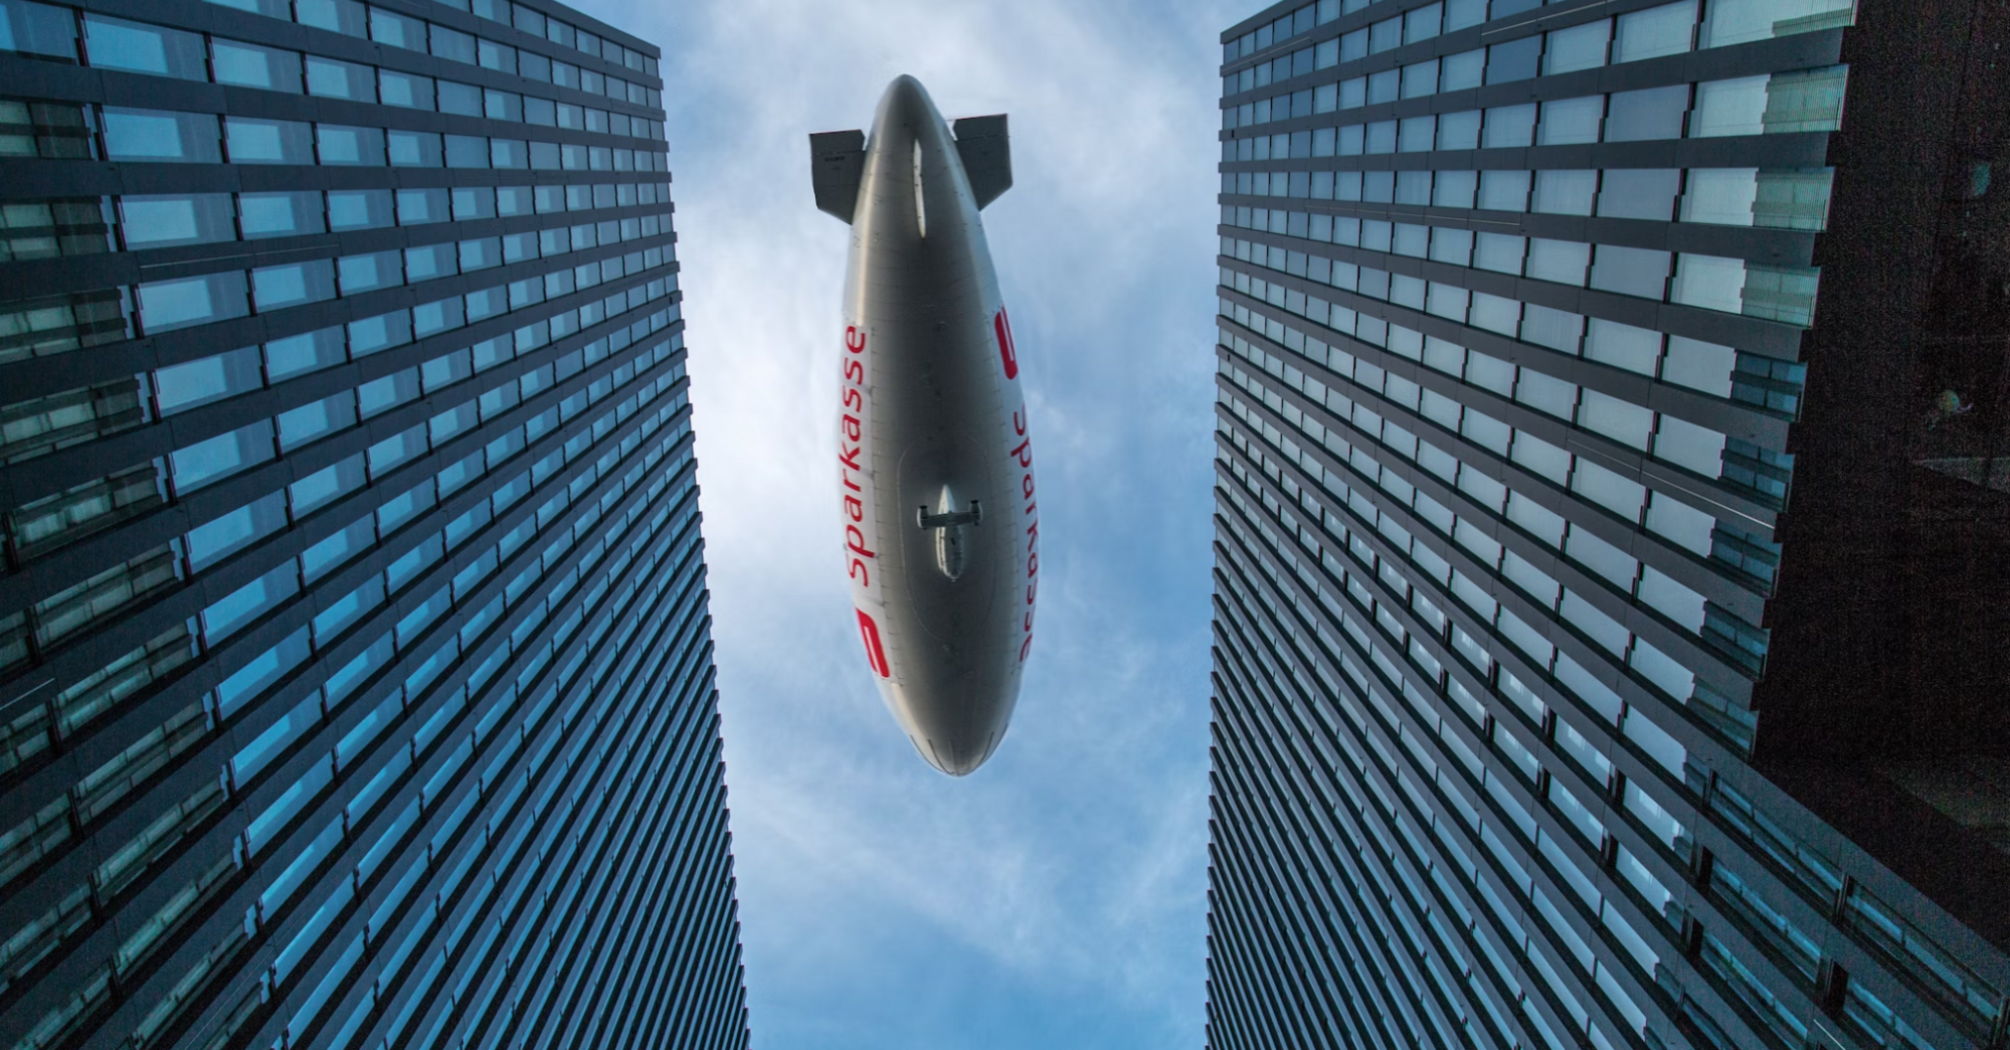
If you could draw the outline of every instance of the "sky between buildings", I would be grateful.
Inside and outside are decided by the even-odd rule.
[[[1200,1046],[1203,1020],[1212,396],[1218,32],[1255,6],[1224,1],[575,0],[582,9],[661,45],[677,216],[743,934],[755,1045],[768,1049]],[[977,775],[953,781],[924,766],[881,705],[858,644],[838,551],[834,416],[847,229],[812,206],[806,134],[869,125],[880,92],[900,72],[919,76],[947,117],[1009,112],[1016,186],[984,214],[1025,373],[1042,507],[1042,586],[1034,652],[1010,737]]]

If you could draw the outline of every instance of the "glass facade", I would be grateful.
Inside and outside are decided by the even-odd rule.
[[[0,0],[0,870],[0,1047],[744,1046],[747,1041],[656,48],[553,3],[498,0],[190,0],[153,4]]]
[[[1828,140],[1843,127],[1849,0],[1687,0],[1543,6],[1537,0],[1323,0],[1275,7],[1223,34],[1218,338],[1216,636],[1208,1035],[1211,1047],[1967,1048],[2005,1046],[2010,960],[1772,782],[1753,765],[1783,520],[1795,479],[1794,433],[1807,383],[1803,337],[1814,322],[1833,182]]]

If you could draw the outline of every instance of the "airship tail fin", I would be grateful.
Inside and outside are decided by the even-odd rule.
[[[978,208],[984,208],[1011,187],[1012,181],[1007,115],[995,115],[964,118],[955,121],[953,128],[957,141],[957,149],[969,180]]]
[[[853,221],[854,211],[861,185],[865,156],[865,137],[863,131],[855,130],[811,134],[812,172],[816,206],[822,211],[849,223]]]

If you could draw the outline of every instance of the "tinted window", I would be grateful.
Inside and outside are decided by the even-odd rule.
[[[310,125],[300,122],[227,117],[225,123],[228,158],[231,163],[266,163],[308,165],[315,163]]]
[[[302,334],[268,342],[264,349],[267,377],[273,381],[332,366],[344,360],[343,333],[341,328],[337,327]]]
[[[252,280],[255,305],[260,312],[333,298],[335,293],[332,260],[322,259],[262,268],[253,271]]]
[[[392,130],[388,134],[388,155],[390,163],[395,166],[441,167],[444,157],[441,136],[436,133]]]
[[[438,105],[441,112],[478,117],[483,115],[483,102],[481,90],[470,85],[449,81],[438,81]]]
[[[250,312],[243,271],[229,272],[147,283],[138,287],[142,325],[149,334],[243,316]]]
[[[320,162],[325,165],[356,165],[381,166],[386,163],[384,133],[381,129],[324,125],[316,125],[316,139]]]
[[[1492,46],[1488,50],[1488,60],[1486,72],[1486,83],[1491,84],[1531,78],[1536,76],[1543,38],[1538,36]]]
[[[92,66],[204,81],[209,79],[201,35],[96,15],[86,15],[84,20],[86,53]]]
[[[329,225],[336,231],[388,226],[393,224],[392,190],[347,190],[343,191],[328,191],[327,210]]]
[[[208,114],[176,113],[106,107],[102,110],[107,159],[136,161],[218,163],[221,159],[216,118]]]
[[[1613,94],[1606,138],[1610,141],[1669,139],[1681,137],[1689,98],[1689,89],[1686,84]]]
[[[310,55],[305,60],[306,82],[308,93],[318,96],[366,101],[374,101],[376,96],[372,83],[372,71],[371,67]]]
[[[170,457],[176,489],[183,492],[273,458],[272,427],[270,421],[262,420],[237,431],[221,435],[175,451]]]
[[[229,194],[207,194],[122,197],[119,202],[120,232],[128,249],[234,240],[236,236],[232,203]]]
[[[1605,217],[1649,219],[1664,222],[1670,220],[1682,173],[1676,169],[1614,169],[1605,172],[1599,197],[1598,214]]]
[[[71,9],[18,0],[0,7],[0,50],[16,52],[69,62],[77,62],[75,18]]]
[[[320,194],[312,192],[239,194],[239,211],[243,234],[248,239],[266,237],[299,235],[325,232]]]
[[[296,93],[302,90],[301,63],[299,54],[215,38],[212,42],[212,59],[214,64],[215,80],[219,83]]]
[[[263,387],[259,351],[255,348],[246,348],[158,369],[154,373],[154,391],[158,413],[165,416],[216,400]]]
[[[435,90],[434,81],[427,77],[384,70],[379,72],[380,90],[383,102],[388,105],[427,110],[435,109]]]

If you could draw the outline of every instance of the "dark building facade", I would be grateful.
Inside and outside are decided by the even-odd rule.
[[[1223,34],[1214,715],[1208,1034],[1210,1046],[1936,1050],[2010,1047],[2010,725],[2008,468],[2010,215],[1990,177],[2010,134],[1999,47],[2010,24],[1992,4],[1927,0],[1632,0],[1543,6],[1539,0],[1321,0],[1270,7]]]
[[[554,3],[495,0],[0,0],[0,498],[7,563],[0,573],[0,1047],[741,1047],[747,1039],[656,48]]]

